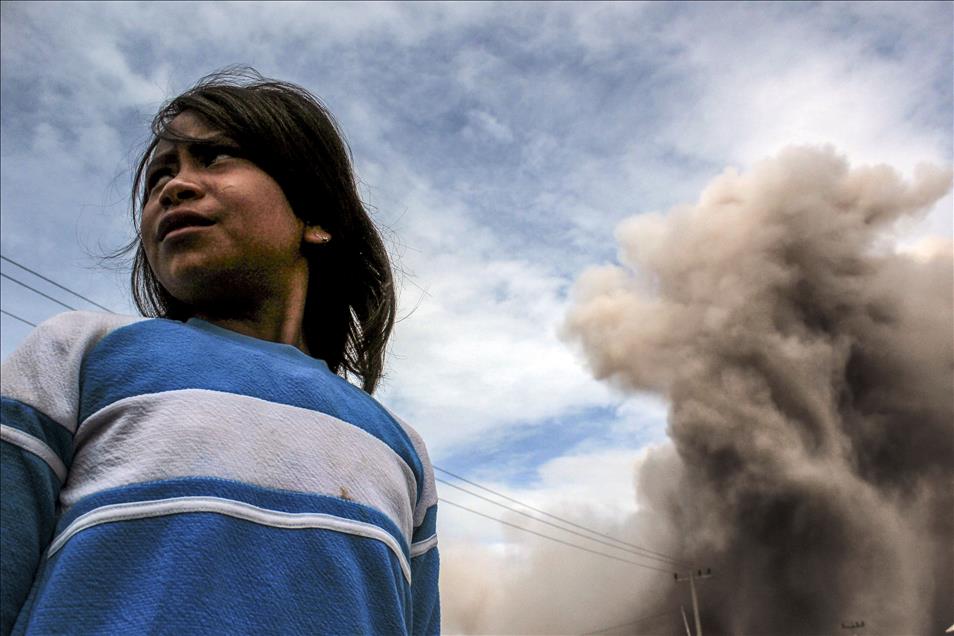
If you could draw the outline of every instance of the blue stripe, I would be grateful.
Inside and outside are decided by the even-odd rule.
[[[362,429],[382,441],[407,463],[415,476],[419,498],[424,479],[422,465],[411,440],[398,422],[370,396],[330,371],[323,361],[311,358],[290,346],[255,339],[221,329],[200,321],[192,321],[188,324],[161,319],[138,322],[112,331],[85,357],[82,373],[80,424],[97,411],[124,398],[173,390],[202,389],[238,394],[328,414]]]
[[[2,397],[0,401],[0,422],[6,425],[24,432],[41,441],[57,454],[67,468],[71,465],[73,451],[71,433],[42,412],[29,405],[12,398]]]
[[[383,512],[355,502],[324,495],[292,492],[266,488],[218,478],[196,477],[158,481],[119,487],[100,492],[83,498],[73,506],[62,516],[57,525],[56,534],[60,533],[79,516],[103,506],[121,503],[147,501],[189,496],[208,496],[234,500],[271,510],[293,513],[323,513],[350,520],[372,524],[388,532],[400,545],[405,558],[410,559],[409,547],[399,528]]]
[[[428,508],[424,518],[419,526],[414,530],[413,534],[412,543],[414,543],[425,540],[436,534],[437,530],[437,503]]]
[[[27,633],[104,634],[259,634],[406,633],[411,622],[411,593],[394,553],[380,541],[322,530],[287,531],[218,515],[197,513],[143,519],[95,526],[79,534],[45,563],[25,627]]]

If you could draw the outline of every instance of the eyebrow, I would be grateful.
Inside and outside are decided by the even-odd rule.
[[[176,139],[168,140],[172,145],[170,148],[160,153],[154,153],[146,166],[145,174],[148,176],[154,168],[175,163],[176,159],[175,155],[177,146],[184,145],[190,153],[197,147],[203,147],[225,145],[234,147],[238,146],[237,142],[231,137],[224,133],[214,133],[206,137],[197,138],[193,137],[177,140]]]

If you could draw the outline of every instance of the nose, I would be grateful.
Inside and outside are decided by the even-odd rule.
[[[186,171],[180,170],[177,174],[170,179],[164,186],[160,196],[160,205],[164,208],[169,208],[189,200],[201,198],[202,194],[201,186],[192,179]]]

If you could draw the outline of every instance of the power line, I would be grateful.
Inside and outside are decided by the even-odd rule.
[[[33,327],[37,326],[36,324],[0,308],[0,313],[4,314],[22,322]]]
[[[686,564],[685,562],[668,555],[631,543],[616,538],[612,536],[586,527],[520,501],[514,498],[494,490],[437,466],[432,466],[437,470],[450,476],[502,498],[572,526],[647,553],[646,556],[652,555],[658,559],[671,562],[677,564]]]
[[[0,277],[8,279],[32,291],[37,294],[46,298],[68,309],[74,310],[77,309],[49,295],[30,286],[23,282],[4,273],[0,272]]]
[[[584,633],[583,636],[587,636],[600,634],[643,622],[650,619],[657,618],[670,614],[672,610],[667,610],[667,611],[656,614],[645,616],[630,622],[605,628],[598,630]]]
[[[89,303],[110,313],[116,313],[108,308],[87,297],[80,294],[65,286],[60,284],[55,281],[8,257],[0,255],[0,259],[4,260],[26,271],[51,284]]]
[[[658,560],[668,562],[669,560],[654,556],[650,554],[645,554],[629,548],[624,548],[604,540],[592,537],[576,531],[539,518],[530,514],[494,500],[480,494],[454,484],[440,478],[435,478],[435,481],[445,484],[473,496],[501,507],[536,521],[583,538],[587,540],[596,542],[618,550],[622,550],[634,555]]]
[[[608,558],[668,574],[671,574],[671,570],[664,569],[612,555],[585,547],[544,534],[503,520],[472,509],[457,503],[441,498],[437,498],[442,502],[462,509],[472,513],[528,533],[571,547]]]
[[[571,526],[626,546],[633,549],[627,551],[634,555],[677,564],[684,563],[673,557],[629,542],[623,541],[612,536],[586,527],[520,501],[435,465],[434,469],[480,489]],[[436,480],[467,493],[556,528],[608,546],[616,549],[625,550],[625,549],[556,525],[467,490],[444,480]],[[598,554],[660,571],[668,571],[609,555],[567,542],[559,540],[478,512],[452,502],[447,502],[498,522],[571,546]],[[108,308],[37,272],[8,257],[0,255],[2,259],[96,306],[112,313]],[[69,309],[76,309],[0,271],[0,275],[44,297]],[[32,326],[37,325],[5,311],[5,314]]]

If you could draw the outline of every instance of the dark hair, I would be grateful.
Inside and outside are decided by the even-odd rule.
[[[164,104],[151,122],[152,138],[138,162],[132,185],[132,213],[138,227],[146,197],[144,171],[159,140],[185,141],[168,130],[169,123],[185,110],[196,114],[209,126],[236,140],[246,157],[279,183],[295,214],[307,224],[318,224],[334,238],[327,244],[304,251],[311,271],[303,322],[304,339],[312,355],[325,361],[334,374],[360,376],[364,390],[371,394],[382,374],[386,344],[393,326],[396,304],[391,266],[382,240],[358,194],[349,149],[333,117],[316,96],[298,85],[266,78],[251,68],[229,68],[202,78],[193,87]],[[131,280],[133,297],[142,315],[184,320],[193,315],[190,307],[172,296],[157,279],[146,258],[139,235],[128,248],[135,249]]]

